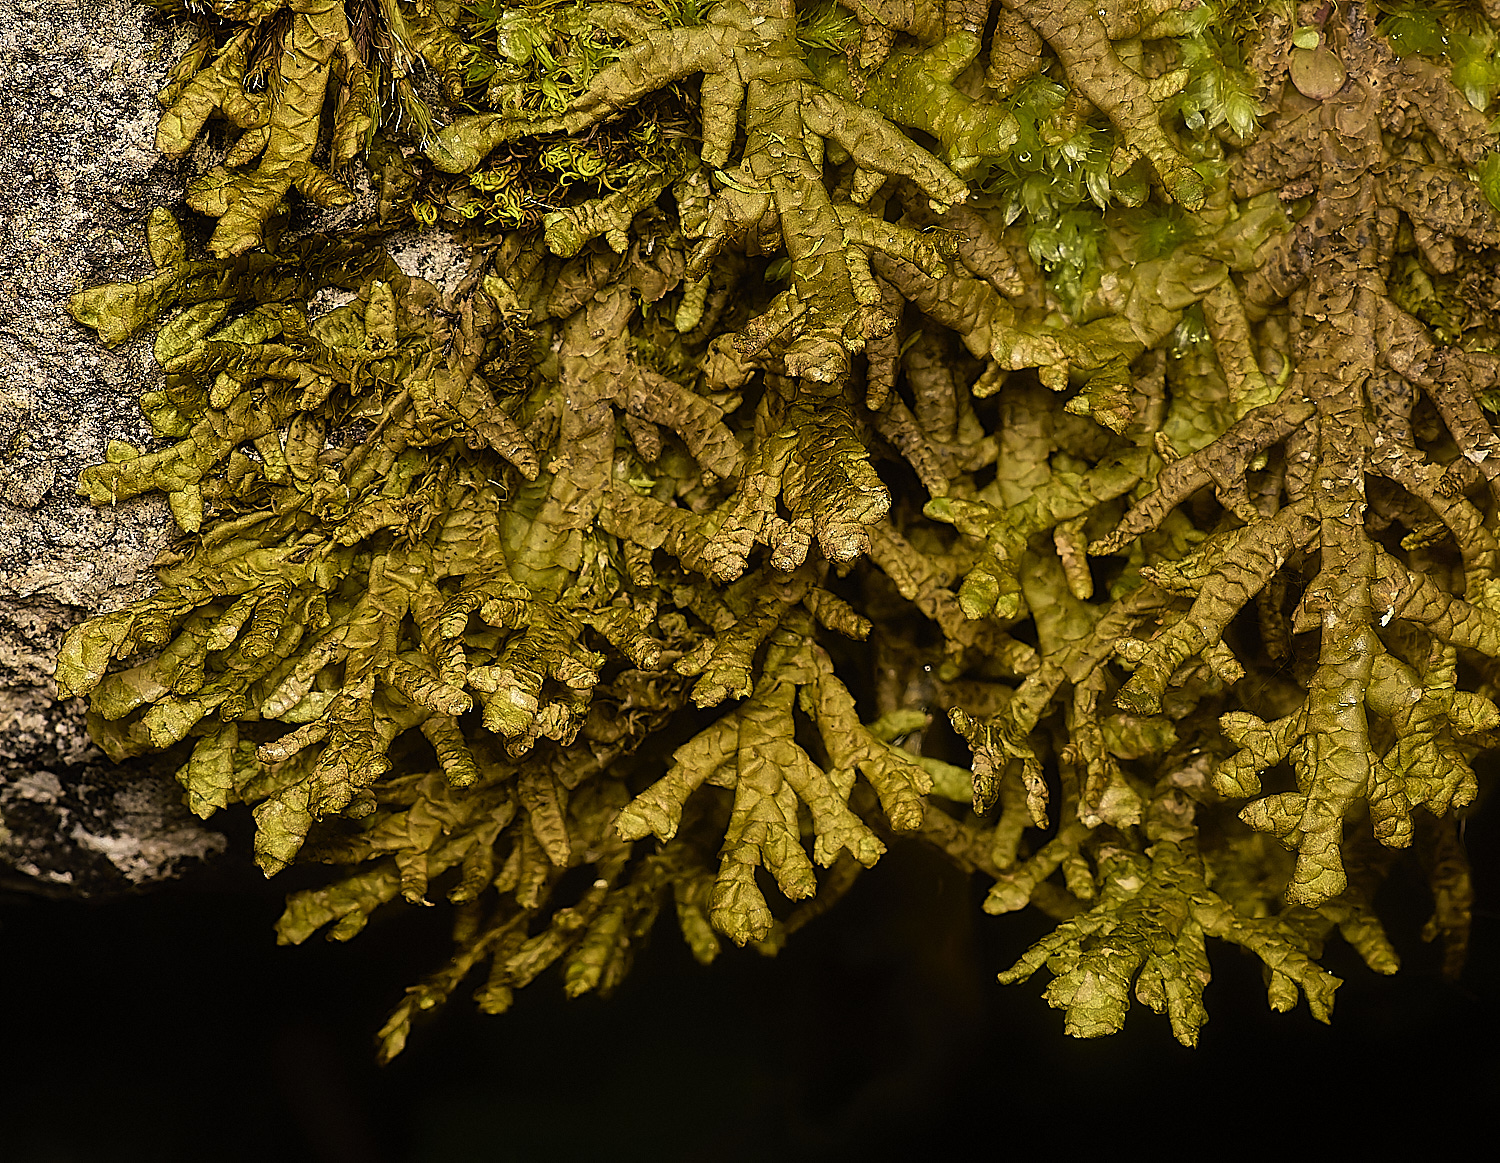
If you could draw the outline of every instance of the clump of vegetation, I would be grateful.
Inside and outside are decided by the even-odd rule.
[[[1472,764],[1500,729],[1500,444],[1483,409],[1500,383],[1488,103],[1494,26],[1471,8],[1375,11],[1362,4],[991,3],[798,5],[791,0],[504,5],[433,0],[222,0],[192,9],[204,30],[162,94],[161,148],[182,156],[203,133],[221,134],[228,156],[188,187],[188,208],[217,222],[201,255],[165,209],[148,223],[154,277],[80,292],[70,309],[111,345],[152,329],[164,379],[141,397],[159,446],[116,446],[80,483],[96,504],[163,490],[183,533],[159,560],[155,595],[74,629],[58,658],[59,692],[90,697],[93,734],[112,757],[169,750],[195,812],[250,805],[262,869],[320,861],[336,871],[289,901],[279,938],[354,937],[378,908],[444,895],[455,913],[451,959],[410,992],[381,1031],[384,1057],[401,1051],[413,1020],[477,973],[488,1013],[555,963],[570,995],[613,987],[665,904],[702,962],[728,940],[773,951],[903,836],[927,841],[991,882],[987,912],[1038,907],[1060,923],[1000,978],[1051,974],[1046,996],[1080,1037],[1119,1029],[1133,993],[1192,1045],[1203,1022],[1209,936],[1244,947],[1265,962],[1270,1005],[1328,1017],[1338,982],[1316,960],[1335,931],[1381,974],[1398,966],[1371,901],[1391,866],[1414,848],[1437,902],[1427,931],[1461,969],[1472,895],[1457,822],[1479,792]],[[457,230],[470,264],[450,291],[401,271],[382,240],[415,227]],[[359,229],[335,236],[297,230],[304,205],[346,204],[365,181],[372,209]],[[332,287],[342,304],[316,316],[309,300]]]

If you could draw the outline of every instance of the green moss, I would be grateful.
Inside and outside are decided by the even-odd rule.
[[[1482,114],[1490,25],[1468,13],[1454,79],[1424,58],[1438,16],[1390,16],[1394,52],[1353,5],[1298,29],[1283,5],[1070,7],[1044,0],[963,7],[725,3],[539,4],[269,0],[219,5],[164,95],[163,146],[182,155],[212,121],[235,133],[227,163],[192,184],[189,206],[219,221],[203,257],[164,210],[149,225],[153,278],[80,292],[70,309],[111,345],[154,328],[164,380],[141,398],[161,448],[116,447],[79,482],[96,504],[164,490],[184,534],[159,560],[155,595],[74,629],[58,658],[60,693],[90,696],[93,733],[114,758],[176,747],[188,804],[201,815],[247,804],[263,870],[316,861],[339,870],[289,901],[279,939],[350,938],[381,908],[443,895],[455,908],[452,958],[409,994],[382,1031],[384,1057],[401,1051],[413,1021],[478,972],[487,1013],[556,962],[569,994],[613,988],[666,902],[700,961],[726,938],[771,952],[904,834],[918,835],[993,882],[987,912],[1038,906],[1063,923],[1001,976],[1053,973],[1046,996],[1080,1037],[1117,1030],[1135,993],[1191,1045],[1203,1023],[1208,937],[1241,945],[1266,962],[1270,1004],[1328,1017],[1337,981],[1315,963],[1335,928],[1382,974],[1397,964],[1369,902],[1404,846],[1426,854],[1451,972],[1461,965],[1468,917],[1457,821],[1478,790],[1471,763],[1497,730],[1500,445],[1477,401],[1496,389],[1490,139]],[[390,233],[442,223],[460,233],[470,264],[448,292],[400,270],[383,247]],[[378,206],[348,238],[292,237],[304,201],[335,203],[363,165]],[[1285,763],[1296,790],[1262,788],[1262,771]]]

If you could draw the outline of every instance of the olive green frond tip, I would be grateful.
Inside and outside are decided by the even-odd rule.
[[[1398,862],[1429,881],[1446,975],[1461,971],[1474,897],[1460,831],[1500,734],[1500,393],[1495,28],[1471,6],[1328,6],[1311,16],[1260,4],[1032,0],[938,5],[740,0],[577,4],[216,0],[160,94],[159,149],[190,160],[206,140],[228,151],[188,186],[183,220],[158,208],[144,226],[152,273],[73,294],[67,309],[111,348],[150,333],[159,373],[139,390],[150,443],[110,440],[78,488],[95,505],[163,494],[181,534],[157,557],[151,595],[72,628],[56,658],[59,696],[88,698],[89,731],[113,761],[169,750],[189,810],[249,812],[259,868],[325,867],[288,899],[277,940],[353,939],[376,915],[410,906],[448,909],[453,938],[379,1032],[387,1061],[459,990],[496,1015],[550,968],[569,997],[615,989],[665,908],[701,964],[738,945],[773,954],[899,842],[926,842],[984,880],[986,913],[1037,907],[1057,923],[1000,980],[1048,974],[1045,997],[1078,1037],[1119,1030],[1135,1000],[1163,1015],[1184,1045],[1200,1037],[1215,942],[1238,944],[1264,963],[1270,1006],[1328,1020],[1339,981],[1318,964],[1335,931],[1379,974],[1399,964],[1372,902]],[[396,263],[412,233],[441,228],[465,250],[460,268],[417,276]]]

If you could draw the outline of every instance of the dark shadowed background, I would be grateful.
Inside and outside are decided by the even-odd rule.
[[[445,957],[448,909],[391,908],[350,944],[277,948],[270,933],[285,885],[258,881],[242,834],[215,866],[154,894],[97,906],[12,897],[0,901],[0,1129],[0,1157],[10,1163],[126,1163],[189,1160],[363,1163],[634,1159],[671,1161],[900,1158],[964,1144],[963,1158],[1006,1159],[1035,1143],[1065,1159],[1106,1133],[1118,1143],[1230,1146],[1225,1134],[1269,1149],[1311,1114],[1342,1135],[1431,1123],[1434,1147],[1488,1121],[1496,1103],[1500,988],[1500,823],[1493,796],[1467,825],[1479,896],[1471,959],[1460,985],[1445,984],[1418,933],[1430,905],[1416,875],[1397,872],[1378,901],[1406,965],[1395,978],[1374,977],[1336,937],[1323,963],[1344,978],[1332,1027],[1266,1009],[1258,961],[1214,942],[1208,1025],[1195,1052],[1174,1043],[1164,1020],[1137,1006],[1123,1034],[1086,1043],[1062,1036],[1062,1017],[1041,999],[1041,981],[1001,988],[993,977],[1050,924],[1041,916],[987,917],[977,910],[981,892],[918,844],[899,846],[831,913],[798,933],[776,960],[733,949],[708,968],[693,963],[668,916],[614,998],[567,1001],[553,972],[521,992],[510,1015],[482,1017],[462,990],[389,1068],[374,1066],[372,1034],[404,987]]]

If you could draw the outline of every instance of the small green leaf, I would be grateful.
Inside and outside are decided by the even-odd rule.
[[[734,179],[722,170],[714,170],[714,177],[723,185],[742,193],[759,196],[771,196],[772,192],[770,189],[760,189],[746,185]]]

